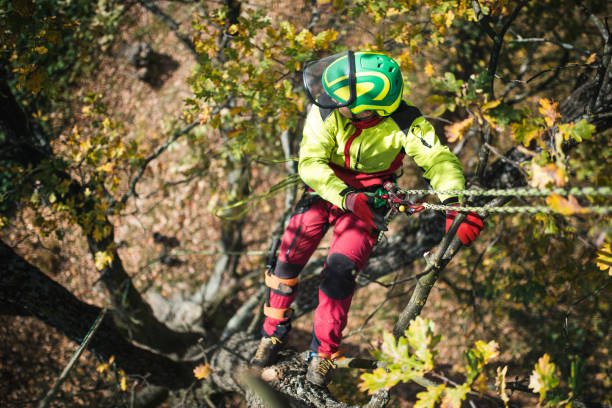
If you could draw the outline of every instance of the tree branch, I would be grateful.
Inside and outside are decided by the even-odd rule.
[[[169,16],[162,11],[153,1],[147,0],[137,0],[141,5],[152,13],[164,23],[176,36],[187,48],[194,56],[197,60],[199,56],[192,41],[184,35],[180,33],[179,29],[179,25]]]

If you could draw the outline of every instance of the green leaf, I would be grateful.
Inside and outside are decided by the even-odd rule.
[[[559,380],[557,376],[557,369],[555,364],[550,362],[550,358],[548,354],[544,354],[538,361],[530,377],[529,388],[535,392],[540,394],[540,402],[545,400],[547,392],[550,391],[559,385]]]
[[[452,72],[445,72],[443,79],[432,79],[433,85],[441,90],[446,91],[453,93],[459,93],[464,82],[461,80],[457,80]]]
[[[577,142],[581,142],[584,140],[590,140],[595,132],[595,126],[591,124],[583,119],[577,122],[564,124],[559,125],[559,131],[563,136],[565,140],[569,140],[570,137],[575,139]]]
[[[438,400],[441,394],[445,388],[445,384],[441,384],[436,386],[428,386],[426,391],[421,392],[417,394],[417,401],[414,406],[414,408],[433,408],[435,404]]]
[[[470,390],[469,384],[465,383],[453,388],[449,388],[447,387],[444,391],[444,395],[442,401],[441,408],[461,408],[461,403],[465,398],[467,394]]]

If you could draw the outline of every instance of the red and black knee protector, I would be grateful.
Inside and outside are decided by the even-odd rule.
[[[357,266],[350,258],[340,253],[330,253],[326,260],[326,264],[322,272],[323,280],[320,286],[321,291],[330,298],[336,300],[341,300],[346,298],[354,293],[355,285],[355,275],[357,271]]]
[[[351,300],[356,286],[355,281],[355,275],[357,271],[357,265],[348,257],[339,253],[332,253],[327,257],[326,264],[322,272],[323,280],[320,286],[319,299],[319,305],[316,310],[313,328],[313,335],[311,345],[312,351],[319,353],[332,354],[336,352],[341,341],[342,331],[346,327]]]

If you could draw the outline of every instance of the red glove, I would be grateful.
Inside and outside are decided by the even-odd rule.
[[[462,243],[468,246],[477,238],[484,226],[483,221],[477,213],[473,212],[469,212],[466,216],[465,220],[459,226],[456,233]],[[446,212],[446,233],[449,230],[458,211],[448,210]]]
[[[373,211],[373,207],[374,201],[372,197],[368,197],[363,193],[351,193],[346,196],[345,203],[345,207],[373,228],[384,231],[388,230],[384,223],[384,215],[377,212],[378,211]]]

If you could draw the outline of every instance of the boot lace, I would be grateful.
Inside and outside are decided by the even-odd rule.
[[[273,336],[272,337],[266,338],[260,344],[256,352],[254,359],[257,360],[261,360],[263,359],[265,354],[268,350],[268,344],[272,342],[272,345],[280,344],[281,342],[282,341],[278,338]]]
[[[315,371],[317,373],[321,375],[322,376],[326,376],[328,372],[332,369],[335,369],[336,367],[335,363],[331,360],[323,358],[324,359],[321,359]]]

